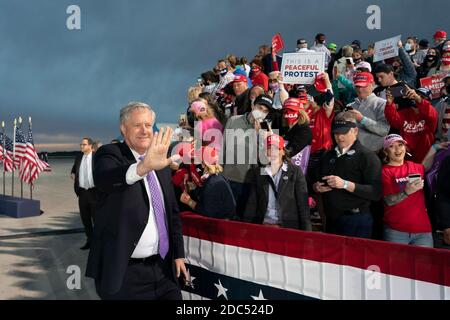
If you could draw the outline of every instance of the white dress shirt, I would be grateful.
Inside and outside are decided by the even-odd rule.
[[[86,189],[94,188],[94,184],[92,170],[92,152],[87,155],[83,155],[80,165],[79,174],[79,187],[88,190]]]
[[[137,173],[137,164],[142,160],[139,160],[140,155],[135,151],[132,148],[131,151],[137,162],[137,163],[131,165],[127,171],[126,176],[126,181],[128,185],[131,185],[143,179],[143,180],[149,201],[149,217],[148,222],[136,246],[131,258],[143,258],[158,254],[159,236],[152,204],[151,196],[146,175],[141,177]],[[162,189],[158,179],[156,179],[158,183],[158,187],[161,192],[161,198],[164,199]],[[164,200],[163,205],[164,207]]]

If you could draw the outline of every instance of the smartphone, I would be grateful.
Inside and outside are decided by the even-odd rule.
[[[261,129],[265,130],[269,130],[269,125],[267,121],[265,120],[261,122]]]
[[[355,109],[350,106],[346,106],[343,111],[345,112],[350,111]]]
[[[182,273],[178,279],[179,285],[181,289],[186,289],[187,287],[193,289],[195,288],[192,282],[192,281],[185,279],[184,275]]]
[[[411,183],[413,182],[421,179],[421,175],[419,174],[412,174],[408,175],[408,182]]]
[[[398,85],[400,86],[390,87],[389,89],[391,93],[394,98],[398,98],[402,97],[406,95],[406,86],[403,84]]]
[[[320,182],[324,183],[323,184],[323,186],[325,186],[329,187],[328,183],[326,179],[322,178]]]

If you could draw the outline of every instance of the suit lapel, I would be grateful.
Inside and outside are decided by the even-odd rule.
[[[288,171],[282,171],[279,183],[278,190],[278,195],[283,194],[284,190],[291,179],[291,173],[288,169]],[[279,169],[282,170],[282,168]]]
[[[118,145],[125,159],[126,163],[130,165],[135,163],[137,162],[131,150],[128,145],[124,142],[119,144]],[[146,179],[146,177],[143,178],[143,179],[138,182],[140,184],[143,197],[145,200],[147,206],[149,209],[151,199],[149,199],[144,183],[144,179]]]

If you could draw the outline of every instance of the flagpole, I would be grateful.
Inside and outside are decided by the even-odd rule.
[[[32,201],[33,197],[33,192],[32,183],[30,183],[30,198]],[[32,119],[30,115],[29,120],[29,129],[28,129],[29,131],[32,130]]]
[[[13,166],[12,175],[12,197],[14,197],[14,179],[15,165],[14,160],[15,162],[15,140],[16,132],[17,120],[15,117],[14,121],[13,136],[13,151],[12,162],[13,160],[12,168]]]
[[[3,120],[1,124],[2,125],[2,129],[3,137],[1,143],[2,143],[3,151],[3,194],[5,197],[6,193],[6,176],[5,172],[6,160],[6,149],[5,144],[6,146],[5,126],[5,122]]]
[[[22,179],[20,179],[21,189],[21,198],[23,198],[23,183]],[[19,117],[19,125],[21,128],[22,124],[22,119],[20,115]],[[21,162],[19,165],[19,173],[20,171]]]

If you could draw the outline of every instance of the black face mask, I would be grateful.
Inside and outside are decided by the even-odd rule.
[[[425,57],[426,61],[430,62],[434,62],[436,60],[436,56],[428,55]]]
[[[220,76],[222,76],[222,77],[226,75],[228,71],[228,69],[226,68],[222,69],[220,71]]]

